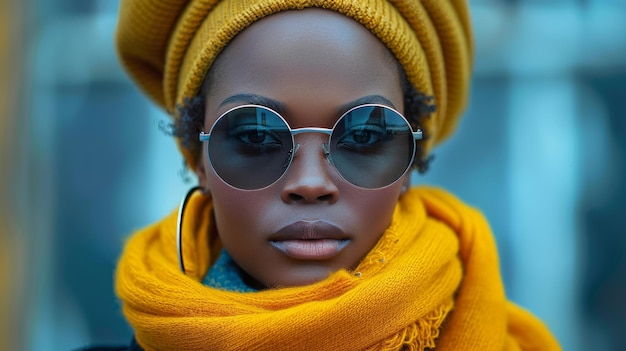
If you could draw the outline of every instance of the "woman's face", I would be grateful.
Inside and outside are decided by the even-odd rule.
[[[328,141],[328,136],[320,133],[305,133],[295,136],[295,141],[300,145],[287,172],[274,185],[258,190],[239,190],[227,184],[216,175],[208,162],[205,147],[197,171],[201,184],[212,194],[217,228],[224,247],[244,271],[261,286],[271,287],[303,285],[321,280],[339,269],[354,269],[376,243],[389,224],[403,185],[408,182],[408,174],[386,188],[371,190],[359,188],[342,179],[324,156],[322,144]],[[239,34],[226,48],[213,66],[206,101],[205,131],[209,131],[216,119],[224,112],[239,105],[254,104],[272,107],[281,106],[281,114],[292,128],[309,127],[331,128],[346,107],[368,103],[379,103],[403,111],[403,98],[397,63],[381,42],[361,25],[342,15],[318,8],[276,14],[260,20]]]

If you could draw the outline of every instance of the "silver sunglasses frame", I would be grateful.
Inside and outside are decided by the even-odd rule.
[[[372,190],[385,188],[396,182],[397,180],[385,186],[376,188],[367,188],[359,186],[346,179],[341,173],[333,162],[328,147],[332,133],[339,122],[346,115],[357,109],[367,107],[375,107],[388,109],[401,116],[411,131],[415,142],[423,138],[423,133],[421,129],[414,131],[405,116],[393,108],[382,104],[362,104],[351,108],[340,116],[335,123],[332,128],[310,127],[297,128],[292,129],[288,122],[281,114],[266,106],[251,104],[245,104],[230,109],[223,113],[215,120],[208,133],[201,131],[199,135],[199,140],[207,145],[207,158],[215,174],[223,181],[230,186],[237,189],[245,191],[252,191],[264,189],[271,186],[280,180],[287,172],[299,147],[295,140],[296,135],[304,133],[321,133],[329,136],[329,141],[322,144],[324,155],[328,161],[337,172],[338,175],[347,182],[359,188]],[[220,176],[213,166],[212,162],[208,156],[208,143],[212,132],[218,121],[231,112],[243,108],[261,108],[274,114],[282,120],[290,132],[292,141],[293,148],[290,150],[289,161],[283,173],[274,181],[266,186],[254,189],[241,189],[231,184]],[[402,174],[397,178],[399,179],[411,168],[415,155],[416,148],[414,146],[410,162]]]

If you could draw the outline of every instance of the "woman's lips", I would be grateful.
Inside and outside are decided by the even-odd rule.
[[[292,258],[303,260],[323,260],[331,258],[340,253],[347,245],[350,241],[348,235],[339,228],[332,224],[322,221],[298,221],[282,228],[270,237],[270,244],[284,254]]]
[[[323,260],[331,258],[336,255],[348,244],[349,240],[319,239],[313,240],[296,240],[274,241],[270,241],[270,244],[286,255],[293,258],[301,260]]]

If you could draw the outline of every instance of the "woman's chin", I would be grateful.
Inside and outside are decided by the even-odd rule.
[[[329,277],[334,272],[327,268],[317,268],[315,269],[307,269],[299,270],[288,275],[282,276],[267,282],[264,286],[271,288],[293,287],[309,285],[319,282]]]

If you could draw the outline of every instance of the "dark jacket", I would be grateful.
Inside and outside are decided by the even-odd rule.
[[[137,343],[134,337],[133,338],[130,344],[131,345],[125,346],[92,346],[85,348],[80,349],[75,351],[144,351]]]

